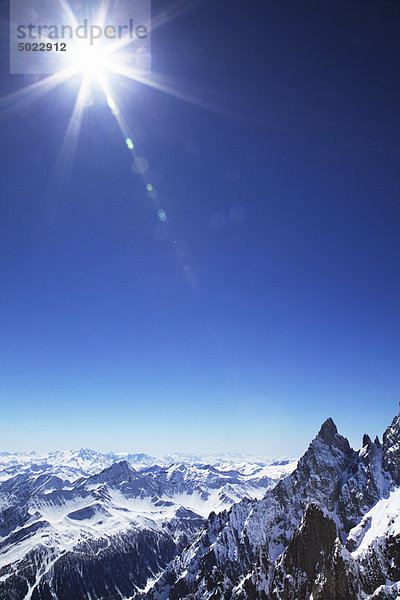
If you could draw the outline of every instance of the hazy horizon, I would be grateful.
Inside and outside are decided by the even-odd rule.
[[[321,425],[327,419],[322,419],[312,431],[313,422],[308,422],[309,438],[304,441],[295,435],[295,429],[286,429],[282,420],[282,428],[274,431],[276,446],[272,443],[263,445],[262,440],[256,441],[253,445],[249,441],[251,437],[251,432],[242,435],[243,440],[241,445],[225,447],[211,443],[207,445],[196,446],[192,439],[192,446],[184,446],[180,447],[178,443],[174,446],[172,441],[168,446],[154,444],[154,438],[149,443],[143,442],[142,446],[134,443],[130,446],[128,442],[113,446],[108,445],[104,446],[96,442],[95,437],[89,433],[87,437],[81,436],[81,443],[77,440],[72,446],[65,442],[61,442],[57,445],[49,446],[45,444],[38,444],[34,446],[21,446],[17,448],[5,445],[3,441],[0,451],[13,453],[24,452],[34,452],[41,454],[58,451],[69,451],[90,450],[104,454],[109,453],[115,453],[146,454],[155,458],[174,454],[206,456],[241,455],[249,457],[278,458],[287,458],[300,457],[306,450],[309,444],[317,434]],[[379,418],[382,428],[374,430],[362,429],[362,419],[351,429],[352,433],[346,432],[345,427],[341,427],[337,420],[333,419],[340,434],[348,439],[353,449],[357,450],[362,447],[362,436],[366,433],[373,439],[377,436],[381,440],[384,432],[398,413],[398,409],[384,424],[384,417],[380,411]],[[92,445],[82,442],[92,440]],[[365,418],[365,423],[369,422]]]

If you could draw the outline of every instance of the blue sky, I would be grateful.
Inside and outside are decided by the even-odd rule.
[[[52,176],[79,82],[71,81],[24,108],[18,107],[2,121],[1,151],[0,292],[0,434],[4,450],[88,447],[151,452],[188,451],[238,451],[281,455],[302,453],[324,419],[332,415],[342,433],[357,447],[364,431],[380,435],[397,411],[400,394],[400,322],[398,138],[400,121],[398,72],[400,5],[395,2],[253,2],[251,10],[238,1],[203,1],[153,32],[153,67],[179,92],[190,93],[194,102],[186,102],[131,81],[115,80],[138,152],[150,165],[143,177],[131,170],[132,157],[101,94],[94,90],[94,104],[85,110],[72,168],[61,190]],[[8,75],[7,56],[2,52],[1,89],[3,95],[26,84],[22,77]],[[161,222],[143,186],[148,181],[158,190],[157,207],[165,211],[168,220]],[[153,11],[168,10],[167,3],[153,2]]]

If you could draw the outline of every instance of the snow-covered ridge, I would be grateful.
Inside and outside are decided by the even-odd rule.
[[[394,600],[398,598],[400,574],[400,415],[397,415],[380,440],[373,441],[365,434],[360,451],[353,450],[346,438],[339,434],[332,418],[327,419],[292,473],[282,479],[260,500],[244,500],[233,505],[230,510],[209,517],[207,523],[190,545],[169,566],[147,595],[147,600],[224,598],[228,600],[250,600],[256,598],[267,600],[376,600]]]
[[[215,466],[220,471],[236,471],[244,476],[276,479],[291,472],[296,467],[296,459],[284,457],[276,458],[257,456],[248,456],[236,454],[210,455],[194,455],[176,454],[154,457],[147,454],[139,453],[114,452],[104,453],[89,449],[83,448],[79,450],[65,450],[46,453],[28,452],[0,452],[0,482],[21,473],[38,474],[50,473],[65,479],[73,480],[81,477],[85,477],[95,474],[117,462],[126,461],[136,469],[140,469],[157,465],[163,467],[178,464],[189,466],[198,464]]]
[[[381,498],[363,517],[359,524],[350,531],[348,538],[348,544],[352,542],[353,556],[358,557],[365,553],[371,545],[389,536],[396,537],[400,535],[400,488],[393,488],[386,497]]]
[[[15,585],[22,588],[21,600],[34,598],[35,589],[45,589],[66,568],[80,571],[80,563],[83,559],[93,571],[84,586],[98,586],[98,598],[111,588],[120,589],[122,578],[128,590],[146,588],[148,581],[156,578],[167,564],[190,540],[212,511],[218,513],[245,498],[251,499],[260,498],[285,474],[295,468],[297,461],[268,459],[246,462],[240,457],[214,457],[214,465],[196,461],[201,457],[179,457],[182,461],[171,463],[171,456],[159,459],[140,454],[100,453],[92,450],[82,449],[78,451],[63,451],[40,455],[33,453],[12,454],[3,452],[0,456],[0,597],[15,593]],[[106,567],[107,581],[99,580],[98,571],[103,560],[115,562],[120,572],[118,581],[114,580],[113,571]],[[135,564],[135,573],[131,574],[131,563]],[[40,565],[47,565],[44,571]]]

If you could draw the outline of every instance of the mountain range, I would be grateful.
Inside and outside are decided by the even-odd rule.
[[[245,460],[241,457],[215,457],[213,463],[198,462],[193,458],[171,463],[143,455],[103,455],[84,450],[68,454],[56,453],[39,460],[36,455],[0,455],[4,463],[0,488],[0,600],[383,600],[394,600],[400,596],[400,418],[398,414],[379,440],[364,434],[360,450],[354,450],[330,417],[326,420],[300,460]],[[75,473],[78,478],[62,479],[60,473]]]
[[[136,469],[154,466],[169,466],[173,464],[192,465],[200,464],[213,466],[221,471],[236,471],[245,476],[266,476],[276,480],[277,475],[284,475],[294,468],[295,458],[273,458],[261,456],[251,456],[239,454],[226,453],[222,455],[198,455],[178,453],[155,457],[142,453],[111,452],[103,453],[85,448],[78,450],[65,450],[46,453],[28,452],[0,452],[0,482],[19,474],[25,473],[31,475],[49,474],[56,475],[63,479],[68,479],[72,481],[78,478],[93,475],[120,461],[126,461]]]
[[[227,511],[210,515],[205,525],[192,542],[168,567],[146,596],[150,600],[204,599],[245,600],[393,600],[400,595],[400,416],[396,416],[381,440],[364,435],[361,448],[358,452],[351,448],[347,439],[340,435],[332,419],[326,421],[292,473],[282,479],[259,500],[244,500],[234,505]]]
[[[130,597],[145,590],[175,556],[187,545],[211,511],[221,511],[244,498],[261,498],[278,479],[295,468],[296,460],[245,460],[239,456],[213,457],[214,464],[195,462],[196,457],[179,456],[182,462],[169,462],[172,456],[155,459],[146,455],[103,454],[90,450],[52,452],[48,455],[1,453],[0,458],[2,482],[0,486],[0,598],[10,600],[115,598]]]

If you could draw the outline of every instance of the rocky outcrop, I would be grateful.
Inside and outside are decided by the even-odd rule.
[[[394,418],[394,419],[383,435],[383,466],[390,475],[391,479],[396,486],[400,486],[400,414]]]
[[[387,490],[390,484],[383,472],[382,461],[382,446],[377,438],[373,443],[368,435],[364,435],[362,448],[355,456],[349,469],[349,473],[345,475],[345,481],[341,487],[338,508],[338,513],[340,514],[344,530],[347,532],[359,522],[361,518],[369,509]]]
[[[307,508],[301,524],[291,539],[287,548],[277,563],[272,583],[270,596],[271,600],[294,600],[311,597],[315,600],[358,600],[360,592],[358,577],[357,566],[343,547],[337,536],[337,528],[335,522],[314,504],[310,504]]]
[[[295,600],[299,597],[308,597],[311,592],[314,582],[325,565],[325,561],[331,556],[337,536],[337,528],[334,522],[328,517],[314,504],[310,504],[307,508],[301,523],[299,527],[292,537],[286,549],[277,563],[271,586],[271,600]]]

